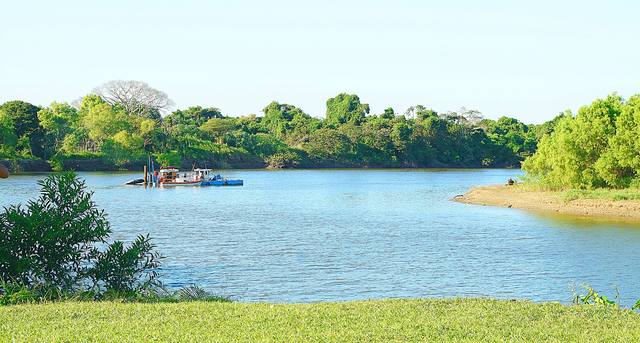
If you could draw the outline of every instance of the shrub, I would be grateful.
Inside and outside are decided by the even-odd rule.
[[[111,230],[104,211],[98,210],[92,199],[92,193],[86,191],[85,183],[72,173],[62,173],[52,175],[39,182],[41,189],[39,198],[28,202],[26,206],[16,205],[6,208],[0,215],[0,290],[2,296],[19,294],[39,300],[65,297],[71,294],[87,294],[98,299],[109,292],[126,293],[141,292],[145,289],[159,284],[155,270],[159,266],[160,256],[153,249],[148,237],[140,236],[127,248],[121,241],[107,242]],[[3,300],[12,303],[21,302],[20,299]]]
[[[300,156],[294,152],[284,152],[280,153],[277,153],[266,158],[267,168],[272,169],[294,168],[298,166],[300,162]]]

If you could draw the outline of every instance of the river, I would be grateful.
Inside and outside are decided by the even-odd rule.
[[[464,193],[470,186],[503,183],[510,177],[517,177],[522,172],[512,169],[438,170],[422,169],[366,170],[225,170],[225,176],[244,179],[244,187],[226,187],[147,189],[137,186],[123,186],[124,182],[140,175],[128,173],[81,173],[99,206],[107,211],[114,232],[111,238],[130,241],[140,234],[149,234],[165,258],[161,272],[162,280],[170,287],[196,284],[214,293],[230,296],[239,301],[307,302],[400,297],[485,297],[570,302],[573,289],[586,282],[611,297],[619,289],[622,303],[628,306],[640,297],[640,274],[636,273],[640,260],[640,226],[543,217],[518,210],[462,204],[450,201],[453,196]],[[13,176],[0,182],[0,207],[37,197],[37,181],[43,174]]]

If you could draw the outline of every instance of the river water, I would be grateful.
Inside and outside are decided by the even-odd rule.
[[[230,296],[240,301],[306,302],[399,297],[426,297],[479,296],[569,302],[574,288],[586,283],[611,296],[619,289],[623,305],[630,305],[640,297],[640,276],[637,272],[640,261],[640,227],[616,223],[599,223],[575,219],[543,217],[518,210],[461,204],[449,199],[475,185],[504,183],[507,179],[521,174],[520,170],[294,170],[288,171],[240,170],[225,171],[225,176],[244,179],[244,187],[150,189],[122,184],[138,175],[129,173],[79,173],[94,193],[95,202],[108,213],[116,239],[128,241],[148,232],[165,258],[161,273],[163,282],[170,287],[196,284],[215,293]],[[39,175],[17,175],[0,182],[0,207],[37,197]]]

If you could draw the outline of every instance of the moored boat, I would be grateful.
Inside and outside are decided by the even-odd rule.
[[[243,180],[236,179],[236,180],[224,178],[220,175],[214,175],[211,169],[203,169],[199,168],[189,172],[181,172],[175,167],[170,166],[161,168],[159,172],[158,184],[161,186],[243,186]]]

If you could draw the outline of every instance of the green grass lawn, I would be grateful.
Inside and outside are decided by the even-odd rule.
[[[524,301],[502,301],[482,299],[421,299],[417,300],[392,300],[310,304],[226,303],[212,303],[200,302],[164,304],[71,302],[0,307],[0,340],[9,342],[30,341],[133,341],[148,342],[153,341],[214,342],[261,341],[294,342],[305,341],[356,341],[360,342],[419,341],[479,341],[483,342],[526,341],[608,341],[632,342],[640,340],[640,314],[628,310],[591,306],[566,306],[555,303],[538,304]]]

